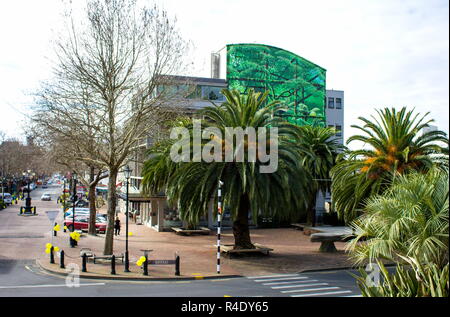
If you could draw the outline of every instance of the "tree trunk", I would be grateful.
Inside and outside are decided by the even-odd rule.
[[[251,242],[249,229],[248,222],[248,215],[250,207],[249,195],[245,194],[241,196],[240,203],[238,211],[236,218],[233,223],[233,233],[235,241],[234,249],[255,249],[255,247]]]
[[[94,167],[90,167],[90,173],[89,194],[89,200],[90,216],[89,221],[88,234],[92,235],[96,235],[96,229],[95,225],[96,221],[96,187],[98,183],[98,177],[96,180],[94,172]]]
[[[114,227],[114,223],[116,211],[117,200],[116,185],[118,170],[114,169],[110,169],[109,173],[108,190],[108,197],[107,201],[108,205],[107,213],[108,217],[107,229],[106,229],[104,249],[103,254],[105,255],[109,255],[113,254],[113,247]]]
[[[307,215],[307,225],[314,227],[316,224],[316,200],[318,191],[314,191],[311,195],[311,198],[309,199]]]

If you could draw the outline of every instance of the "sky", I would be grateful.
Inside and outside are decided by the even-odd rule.
[[[185,39],[194,44],[192,76],[210,77],[210,54],[232,43],[259,43],[279,47],[299,55],[327,69],[326,89],[345,90],[344,140],[356,132],[350,125],[361,123],[357,117],[375,115],[375,109],[387,107],[401,108],[405,106],[422,114],[430,112],[429,117],[439,129],[449,133],[449,5],[447,0],[342,0],[338,1],[282,0],[273,1],[263,0],[156,0],[156,4],[167,10],[169,15],[176,17],[178,27]],[[22,138],[26,129],[25,119],[33,102],[32,93],[38,89],[40,81],[51,77],[52,40],[60,25],[61,0],[17,0],[12,1],[0,1],[0,129],[10,137]],[[83,0],[72,0],[78,4]]]

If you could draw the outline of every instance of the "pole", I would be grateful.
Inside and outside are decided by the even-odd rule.
[[[127,177],[126,186],[126,241],[125,250],[125,265],[124,272],[130,272],[129,267],[129,259],[128,240],[128,222],[129,198],[129,180]]]
[[[217,274],[220,274],[220,256],[221,250],[220,250],[221,230],[221,220],[222,212],[221,189],[222,183],[219,179],[218,194],[218,213],[217,218],[218,216],[217,236],[217,248],[218,246],[217,253]]]

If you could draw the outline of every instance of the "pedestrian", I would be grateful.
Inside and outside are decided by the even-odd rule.
[[[115,227],[115,235],[120,235],[120,230],[121,226],[119,217],[116,217],[115,222],[114,229]]]

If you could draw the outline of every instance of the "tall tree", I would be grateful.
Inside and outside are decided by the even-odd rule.
[[[362,141],[367,147],[363,149],[347,151],[332,170],[332,195],[334,204],[339,216],[349,222],[359,215],[365,205],[365,201],[372,195],[381,193],[389,187],[395,175],[407,173],[411,171],[427,171],[435,164],[448,164],[448,155],[443,154],[448,143],[447,135],[441,131],[423,131],[434,121],[426,119],[428,113],[420,117],[412,111],[408,111],[405,107],[400,110],[386,108],[382,110],[377,110],[378,118],[372,116],[372,121],[363,117],[358,117],[364,124],[363,126],[353,125],[351,126],[362,131],[363,135],[352,135],[347,142]]]
[[[311,225],[315,225],[316,212],[315,208],[318,191],[324,194],[331,189],[331,184],[330,171],[335,164],[338,154],[342,152],[344,148],[335,137],[336,132],[335,129],[316,126],[311,126],[307,125],[298,127],[298,144],[301,149],[303,154],[301,160],[302,164],[306,170],[308,170],[312,177],[311,185],[311,196],[308,201],[307,223]]]
[[[145,138],[151,136],[157,123],[173,115],[178,99],[162,88],[170,81],[168,74],[184,70],[183,58],[188,47],[187,43],[183,40],[175,26],[175,20],[169,18],[166,12],[155,6],[151,8],[138,6],[136,0],[87,0],[83,18],[79,21],[72,11],[67,11],[67,28],[65,34],[56,40],[55,51],[57,58],[54,69],[54,79],[46,83],[39,95],[38,112],[42,117],[34,117],[49,130],[73,139],[84,155],[83,161],[106,167],[109,173],[108,190],[108,223],[103,254],[113,254],[113,231],[117,200],[116,186],[118,174],[134,147],[144,142]]]
[[[268,93],[255,93],[251,90],[246,95],[224,89],[223,93],[227,100],[221,106],[210,106],[201,111],[203,131],[209,131],[213,134],[207,143],[197,144],[194,136],[195,130],[190,129],[191,140],[188,144],[191,150],[190,161],[174,162],[170,156],[173,140],[168,140],[151,150],[151,157],[145,162],[143,172],[143,189],[147,192],[166,191],[169,201],[177,204],[181,219],[190,222],[197,222],[207,211],[211,198],[216,196],[219,180],[223,182],[223,205],[230,209],[233,220],[234,248],[239,249],[255,248],[251,241],[248,220],[250,212],[255,220],[258,214],[273,215],[288,218],[296,215],[305,209],[304,193],[308,193],[307,181],[310,177],[302,167],[299,161],[299,151],[295,143],[296,134],[295,127],[278,117],[273,116],[273,112],[282,109],[278,103],[274,102],[264,106]],[[278,137],[254,144],[248,136],[243,143],[225,137],[227,128],[257,129],[261,128],[270,135],[270,127],[278,127]],[[279,168],[269,173],[262,172],[260,167],[264,165],[260,156],[255,162],[250,161],[249,149],[274,144],[278,146],[276,162]],[[210,153],[210,141],[215,145],[213,152],[221,156],[226,153],[227,145],[233,145],[232,157],[228,159],[193,161],[195,146],[200,145],[199,153]],[[237,153],[242,149],[244,154],[244,159],[239,161]]]

